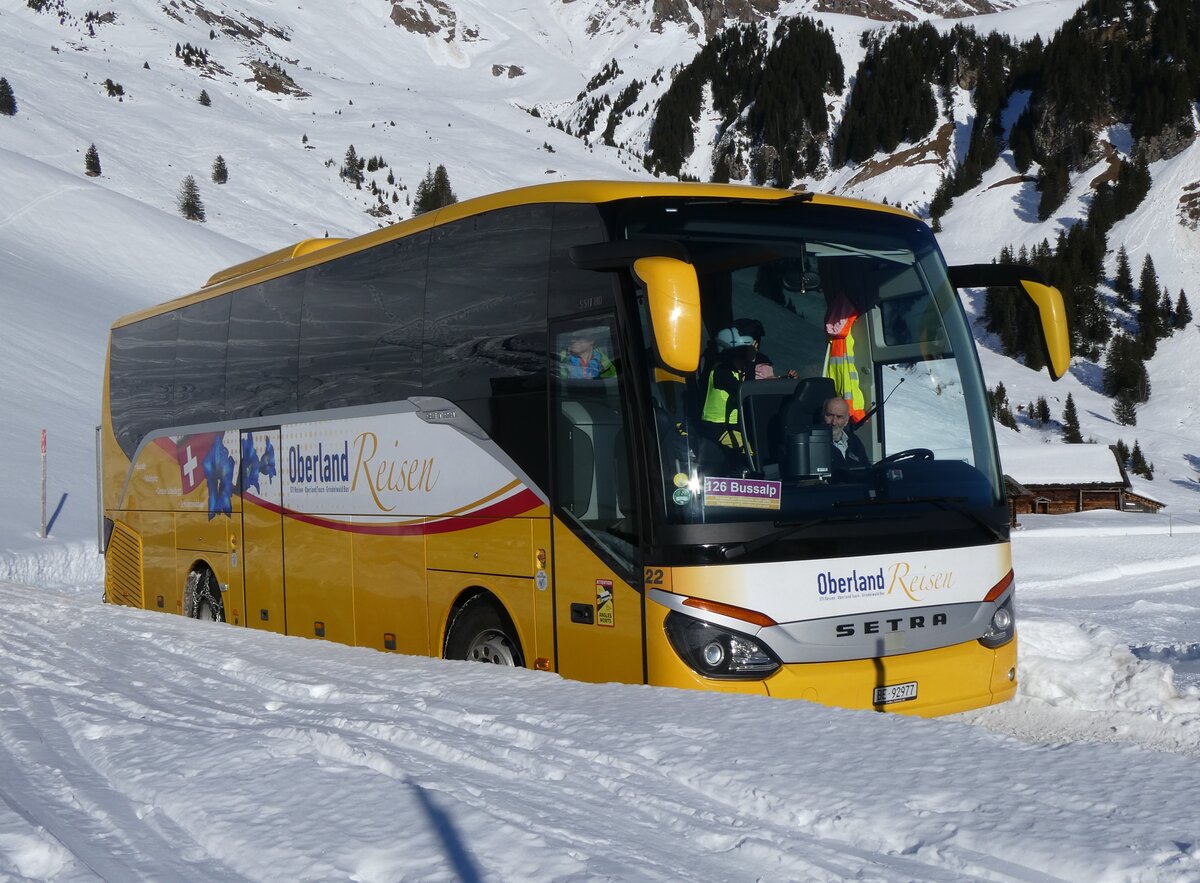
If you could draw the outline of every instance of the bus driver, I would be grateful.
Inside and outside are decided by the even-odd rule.
[[[838,395],[825,400],[823,411],[823,417],[825,424],[831,427],[833,446],[831,464],[833,468],[848,468],[869,466],[870,462],[862,441],[854,434],[849,424],[849,407],[846,401]]]

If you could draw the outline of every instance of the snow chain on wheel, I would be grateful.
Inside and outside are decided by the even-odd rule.
[[[206,568],[190,571],[186,582],[183,609],[186,617],[216,622],[224,622],[223,604],[219,587],[212,571]]]

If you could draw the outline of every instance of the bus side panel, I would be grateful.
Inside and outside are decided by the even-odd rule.
[[[554,567],[556,623],[558,639],[558,670],[564,677],[589,682],[644,683],[642,633],[643,626],[642,595],[584,544],[566,524],[556,517],[554,521],[555,553]]]
[[[353,602],[352,535],[349,531],[326,528],[285,517],[283,523],[287,634],[307,637],[318,637],[350,645],[355,643]]]
[[[183,602],[186,583],[192,567],[199,560],[211,566],[219,585],[230,586],[232,571],[230,551],[237,543],[234,521],[222,513],[210,518],[207,513],[195,511],[183,511],[174,513],[174,531],[173,544],[175,548],[171,586],[172,612],[185,613]],[[227,607],[225,613],[227,621],[233,621],[233,607]],[[228,606],[231,599],[223,592],[222,601]],[[235,605],[240,614],[241,603],[239,598]],[[236,582],[240,591],[240,571]]]
[[[182,585],[175,581],[175,531],[172,513],[167,512],[129,511],[118,515],[128,529],[139,537],[142,545],[142,605],[145,609],[179,613],[182,608]]]
[[[532,667],[537,658],[553,658],[552,627],[547,628],[545,623],[550,614],[548,592],[534,587],[538,547],[535,543],[535,534],[546,535],[545,519],[519,517],[491,521],[463,517],[438,521],[426,538],[430,586],[429,607],[430,634],[438,639],[431,649],[436,657],[441,655],[450,611],[463,591],[478,586],[496,593],[513,621],[527,665]]]
[[[555,642],[554,595],[551,577],[554,571],[554,556],[551,539],[551,522],[549,518],[532,519],[533,541],[535,556],[535,594],[534,598],[535,612],[535,639],[536,655],[531,652],[534,661],[526,663],[545,671],[558,671]]]
[[[182,552],[190,550],[199,553],[224,553],[228,551],[231,534],[231,522],[227,516],[219,515],[213,518],[202,512],[185,511],[175,513],[174,519],[175,527],[174,545]],[[192,557],[204,557],[202,554]]]
[[[244,579],[244,623],[250,627],[282,634],[286,633],[287,620],[284,594],[283,539],[281,514],[248,502],[242,508],[242,533],[238,569]]]
[[[431,655],[427,623],[427,603],[425,540],[424,536],[390,536],[359,533],[353,535],[353,577],[355,637],[359,645],[381,650],[393,649],[397,652],[418,655]],[[394,648],[386,647],[386,634],[394,635]]]
[[[431,525],[427,537],[428,566],[430,570],[440,570],[528,577],[532,577],[535,564],[531,525],[532,519],[517,517],[491,521],[466,517],[440,520]]]
[[[430,570],[428,574],[430,634],[436,638],[433,656],[442,656],[450,614],[454,604],[465,592],[476,589],[483,589],[496,596],[512,620],[527,667],[531,667],[533,659],[552,655],[552,648],[541,647],[537,641],[536,612],[539,594],[534,579],[496,576],[488,574],[464,573]]]
[[[217,574],[221,588],[225,619],[227,623],[234,625],[245,625],[247,620],[245,615],[246,607],[245,599],[243,526],[241,519],[231,520],[229,527],[230,537],[230,554],[225,572]],[[177,556],[181,567],[184,566],[181,556]],[[248,510],[251,506],[243,505],[243,511]]]

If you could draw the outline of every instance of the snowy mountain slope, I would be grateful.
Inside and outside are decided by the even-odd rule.
[[[569,102],[620,46],[637,44],[648,70],[689,56],[695,45],[681,26],[656,38],[616,25],[593,43],[586,14],[615,2],[453,4],[463,39],[386,31],[389,4],[205,4],[129,2],[65,3],[78,16],[95,7],[119,15],[92,39],[75,20],[33,14],[22,0],[0,0],[0,74],[14,84],[20,112],[0,119],[0,599],[7,621],[0,648],[0,877],[60,881],[107,879],[634,879],[973,880],[1179,883],[1200,874],[1194,806],[1200,750],[1200,627],[1193,518],[1196,522],[1195,329],[1162,342],[1150,368],[1155,390],[1135,429],[1159,473],[1149,492],[1170,499],[1166,516],[1028,517],[1012,543],[1020,593],[1020,694],[1007,705],[942,721],[907,720],[775,700],[565,682],[549,674],[422,660],[100,605],[91,442],[108,325],[119,314],[197,287],[216,270],[308,235],[361,233],[384,221],[363,211],[377,202],[336,177],[347,145],[389,164],[373,178],[384,188],[389,169],[409,191],[431,163],[445,162],[459,197],[559,177],[644,176],[636,157],[571,138],[520,108]],[[1053,237],[1056,222],[1033,225],[1028,191],[999,166],[981,188],[955,202],[940,240],[953,261],[989,260],[1003,246]],[[1193,239],[1168,226],[1198,162],[1193,152],[1155,166],[1156,181],[1174,181],[1117,228],[1137,227],[1172,292],[1195,279]],[[990,384],[1003,379],[1014,402],[1074,392],[1086,435],[1118,434],[1084,364],[1058,385],[997,354],[983,337],[981,355]],[[70,493],[50,541],[37,540],[38,433],[50,429],[50,502]],[[247,61],[278,61],[311,98],[256,90]],[[211,21],[225,74],[186,67],[174,56],[174,41],[206,46]],[[174,200],[184,174],[198,179],[209,217],[204,225],[180,219]],[[929,184],[896,170],[884,194],[892,201],[918,200]],[[251,31],[286,33],[254,44],[226,37],[216,13]],[[841,15],[838,43],[851,52],[864,21]],[[230,183],[216,187],[207,173],[218,152],[230,162]],[[97,143],[103,176],[84,176],[83,151]],[[1004,441],[1032,445],[1054,435],[1026,429]],[[125,101],[105,95],[105,77],[125,85]],[[1173,254],[1160,254],[1154,243],[1179,235]],[[472,26],[491,39],[465,39]]]
[[[0,172],[8,183],[0,194],[0,245],[12,258],[0,280],[0,297],[14,321],[4,333],[27,339],[0,354],[24,385],[45,372],[28,347],[35,344],[41,359],[57,359],[51,331],[18,331],[38,319],[22,312],[30,290],[44,290],[36,267],[64,260],[96,294],[84,318],[91,331],[71,355],[92,365],[93,388],[63,390],[69,405],[48,418],[31,405],[28,417],[4,427],[5,443],[26,451],[46,422],[64,436],[80,458],[64,488],[73,492],[58,527],[80,537],[89,534],[90,432],[95,423],[105,328],[119,313],[196,288],[220,267],[313,235],[353,235],[411,214],[411,191],[431,166],[444,162],[459,198],[547,180],[595,177],[648,177],[636,150],[646,139],[651,116],[632,114],[616,130],[620,149],[570,136],[550,124],[613,58],[622,74],[598,88],[609,95],[634,76],[649,83],[636,111],[665,89],[671,69],[695,56],[704,32],[681,21],[653,19],[656,5],[612,2],[364,3],[345,8],[287,8],[268,2],[184,2],[165,7],[145,0],[110,2],[88,21],[89,6],[64,0],[37,14],[22,0],[0,0],[0,72],[16,91],[18,114],[0,118]],[[989,385],[1003,380],[1015,404],[1046,395],[1057,418],[1068,390],[1078,402],[1085,435],[1107,442],[1138,437],[1163,478],[1153,488],[1167,503],[1192,510],[1199,445],[1185,419],[1197,397],[1186,389],[1186,335],[1166,341],[1150,370],[1157,391],[1134,429],[1114,425],[1109,401],[1097,392],[1098,367],[1078,361],[1071,377],[1056,386],[992,351],[981,333]],[[1002,247],[1053,240],[1062,224],[1083,216],[1091,172],[1082,174],[1057,218],[1038,224],[1033,184],[1020,180],[1006,155],[974,192],[958,198],[944,220],[943,247],[952,262],[990,260]],[[1181,155],[1154,165],[1151,196],[1109,238],[1113,249],[1124,242],[1134,263],[1152,251],[1160,279],[1174,294],[1200,275],[1200,234],[1180,223],[1181,202],[1200,181],[1200,149],[1194,144]],[[927,203],[948,157],[960,156],[972,105],[966,92],[926,145],[903,145],[896,158],[878,157],[880,173],[867,177],[862,167],[839,170],[810,186],[918,208]],[[1019,39],[1050,35],[1078,6],[1077,0],[1044,0],[967,20],[981,29],[997,28]],[[887,24],[836,12],[820,12],[851,77],[864,53],[860,34]],[[203,226],[182,221],[175,207],[180,184],[188,174],[198,182],[208,218]],[[358,190],[337,175],[351,144],[360,157],[380,157],[384,164]],[[86,272],[96,253],[122,254],[136,251],[118,280]],[[28,537],[30,478],[23,476],[9,493],[27,501],[2,515]],[[90,143],[98,148],[103,174],[86,178],[82,156]],[[228,163],[229,183],[213,185],[209,172],[218,154]],[[813,0],[780,3],[780,15],[812,12]],[[1014,443],[1056,438],[1027,428]],[[136,205],[139,222],[121,223],[122,205]],[[106,79],[124,92],[110,97]]]

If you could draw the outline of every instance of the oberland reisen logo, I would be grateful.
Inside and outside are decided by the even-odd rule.
[[[952,588],[954,583],[954,571],[925,568],[915,571],[907,561],[900,561],[874,572],[860,573],[857,569],[838,575],[831,571],[819,573],[817,577],[818,596],[823,600],[852,597],[866,597],[904,594],[911,602],[922,603],[935,593]]]

